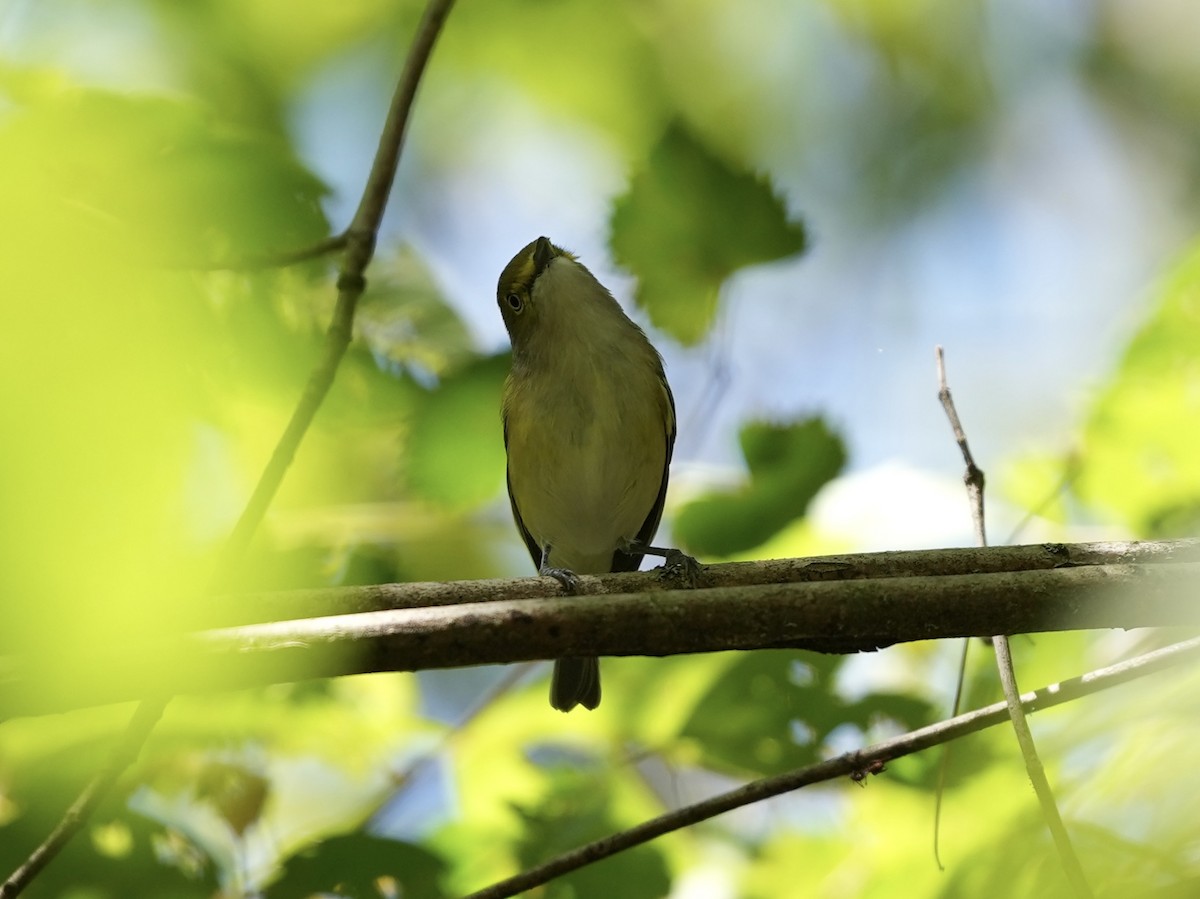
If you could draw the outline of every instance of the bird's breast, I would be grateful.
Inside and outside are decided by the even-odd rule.
[[[550,563],[586,574],[610,571],[613,551],[634,538],[655,506],[667,463],[667,436],[670,425],[662,380],[654,368],[613,359],[603,366],[595,360],[577,358],[554,375],[514,380],[506,412],[510,486],[524,525],[540,546],[551,545]]]

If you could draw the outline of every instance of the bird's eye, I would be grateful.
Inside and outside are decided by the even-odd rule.
[[[510,309],[515,312],[520,312],[523,308],[524,303],[521,297],[515,293],[511,293],[506,296],[505,301]]]

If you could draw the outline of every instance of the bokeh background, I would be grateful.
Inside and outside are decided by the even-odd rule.
[[[1194,536],[1200,516],[1200,166],[1200,14],[1188,0],[749,0],[463,0],[451,15],[424,82],[350,351],[234,586],[237,590],[530,574],[507,510],[497,403],[507,358],[494,281],[513,252],[541,233],[576,252],[648,331],[665,356],[681,425],[663,536],[711,561],[971,543],[960,458],[936,399],[933,346],[941,343],[974,454],[989,476],[988,517],[993,542]],[[0,453],[2,652],[54,660],[29,703],[94,675],[79,660],[88,648],[212,625],[214,562],[302,388],[333,306],[335,258],[279,269],[246,265],[345,228],[365,180],[388,99],[421,10],[411,0],[4,0],[0,6]],[[959,647],[919,643],[851,659],[779,652],[605,661],[605,702],[595,714],[557,715],[545,704],[547,666],[368,676],[176,700],[119,792],[30,896],[456,895],[657,812],[945,716]],[[931,854],[936,753],[898,761],[864,790],[848,782],[781,798],[669,837],[546,887],[552,897],[1043,896],[1065,889],[1010,733],[963,740],[950,762],[940,872]],[[1036,717],[1035,727],[1069,825],[1100,895],[1190,895],[1200,875],[1192,801],[1197,721],[1195,674],[1177,673]],[[0,860],[9,869],[38,841],[103,757],[129,706],[0,722]],[[1075,675],[1169,636],[1089,632],[1017,641],[1018,673],[1026,688]],[[1000,696],[985,649],[971,664],[970,703]]]

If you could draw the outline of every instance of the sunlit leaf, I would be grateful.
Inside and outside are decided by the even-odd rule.
[[[1164,285],[1153,314],[1131,342],[1115,376],[1094,403],[1086,427],[1077,492],[1089,502],[1117,513],[1139,535],[1150,537],[1178,536],[1200,532],[1200,375],[1200,248],[1185,258]]]
[[[805,231],[801,223],[790,219],[787,210],[766,179],[728,164],[679,124],[673,124],[650,155],[646,168],[634,176],[626,193],[615,201],[611,221],[611,245],[616,261],[638,277],[637,303],[647,310],[654,325],[686,344],[696,343],[707,334],[716,313],[719,290],[729,276],[742,267],[773,261],[801,252],[806,246]]]

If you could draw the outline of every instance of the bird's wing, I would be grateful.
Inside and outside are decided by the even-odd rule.
[[[542,559],[542,549],[534,539],[525,525],[515,499],[511,484],[511,472],[506,468],[506,485],[514,520],[532,558],[535,568],[540,570]],[[504,443],[507,454],[508,442],[508,425],[507,416],[503,420]]]

